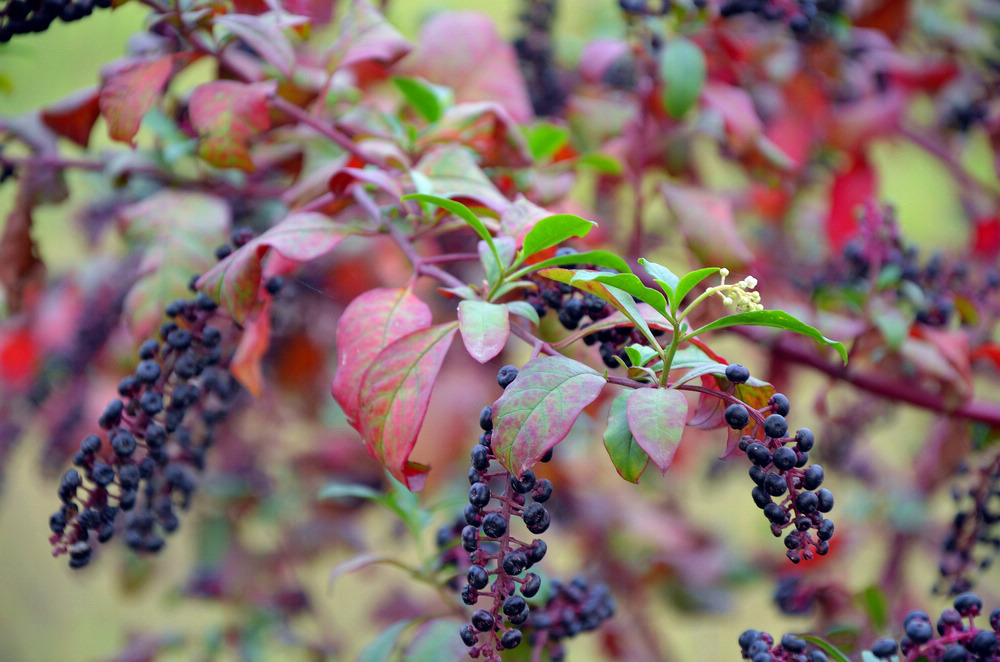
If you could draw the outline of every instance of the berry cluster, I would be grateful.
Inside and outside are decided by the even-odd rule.
[[[561,642],[578,634],[595,630],[615,613],[616,604],[607,586],[601,582],[591,586],[583,577],[576,577],[567,585],[557,580],[550,581],[551,591],[545,605],[534,609],[526,625],[529,643],[534,647],[547,647],[551,662],[559,662],[565,658],[565,648]]]
[[[567,330],[575,330],[608,317],[615,312],[615,308],[594,294],[581,292],[564,283],[529,276],[536,284],[535,289],[525,290],[525,300],[533,306],[541,318],[550,309],[557,311],[559,323]],[[584,336],[582,341],[589,346],[599,343],[599,350],[602,361],[610,369],[619,368],[619,358],[628,365],[628,357],[624,349],[629,344],[647,344],[645,337],[633,326],[621,326],[597,331]],[[556,251],[557,256],[571,255],[577,251],[567,246]],[[593,269],[593,265],[563,265],[571,269]],[[654,336],[663,332],[653,329]]]
[[[742,658],[755,662],[828,662],[828,657],[821,650],[812,650],[807,652],[808,644],[805,640],[790,634],[784,635],[776,645],[773,637],[769,633],[750,629],[742,632],[738,640],[741,650]]]
[[[90,15],[95,8],[111,8],[112,0],[44,0],[11,0],[0,11],[0,43],[8,42],[15,35],[44,32],[58,19],[67,22],[75,21]]]
[[[994,529],[996,524],[1000,522],[1000,454],[986,466],[980,469],[974,483],[964,493],[956,488],[953,495],[957,501],[965,501],[967,505],[954,516],[949,534],[943,541],[943,555],[938,569],[945,586],[936,589],[946,588],[949,593],[956,594],[971,588],[972,582],[968,575],[975,566],[985,570],[993,563],[992,553],[1000,548],[1000,536]],[[977,559],[976,548],[982,548],[986,553]]]
[[[753,412],[754,428],[740,439],[738,448],[745,453],[752,463],[749,474],[755,485],[751,496],[770,522],[773,535],[780,538],[784,529],[793,527],[784,539],[787,557],[794,563],[812,559],[814,554],[826,555],[834,530],[834,523],[823,516],[833,509],[834,497],[828,489],[820,487],[825,476],[820,465],[809,465],[809,452],[814,446],[814,434],[807,428],[799,429],[792,437],[788,437],[787,415],[790,409],[788,397],[776,392],[762,410]],[[728,426],[742,432],[751,424],[751,412],[743,403],[733,403],[727,407],[724,416]],[[726,368],[726,378],[735,385],[749,380],[750,373],[743,365],[733,364]],[[815,528],[815,540],[810,532]],[[763,439],[757,439],[762,430]],[[780,503],[774,500],[784,497]]]
[[[859,218],[858,236],[846,244],[840,257],[830,263],[812,285],[817,294],[824,293],[829,285],[865,293],[871,290],[873,282],[880,281],[879,290],[914,309],[916,321],[927,326],[947,326],[958,308],[977,312],[967,319],[979,319],[986,309],[997,310],[996,296],[1000,289],[1000,273],[994,268],[971,274],[967,261],[950,262],[939,252],[921,265],[918,248],[905,243],[893,208],[868,202]]]
[[[553,116],[558,115],[566,103],[567,93],[565,82],[561,77],[556,65],[551,40],[551,34],[557,7],[555,0],[527,0],[519,17],[525,33],[514,40],[514,46],[534,111],[537,116]]]
[[[513,537],[511,529],[512,518],[519,517],[530,533],[537,535],[547,531],[551,516],[542,504],[552,495],[552,483],[545,479],[537,479],[530,469],[518,478],[503,469],[491,470],[495,456],[491,447],[493,423],[492,408],[487,406],[481,411],[479,423],[483,431],[478,444],[471,451],[469,503],[464,510],[465,525],[460,534],[461,546],[469,555],[470,565],[466,575],[467,583],[461,590],[463,603],[472,606],[485,596],[492,599],[491,608],[474,610],[470,624],[462,627],[460,633],[463,642],[470,647],[470,657],[499,661],[498,650],[517,648],[523,637],[521,628],[529,618],[530,610],[525,599],[537,594],[541,585],[541,576],[527,571],[545,556],[548,547],[540,538],[526,543]],[[515,380],[518,370],[513,366],[505,366],[498,372],[498,383],[503,389]]]
[[[963,662],[1000,660],[998,649],[1000,629],[1000,609],[994,610],[989,617],[989,629],[977,629],[973,622],[982,611],[982,599],[973,593],[964,593],[955,597],[952,608],[944,609],[934,627],[928,614],[922,611],[912,611],[904,619],[904,637],[898,642],[891,638],[878,640],[870,650],[878,659],[890,659],[899,652],[908,660],[926,660],[930,662]]]
[[[175,508],[187,509],[195,486],[191,470],[203,470],[205,453],[214,440],[216,427],[224,417],[239,387],[228,371],[222,367],[221,330],[208,324],[218,305],[202,293],[190,299],[173,301],[164,308],[170,320],[159,329],[160,340],[149,338],[138,349],[139,361],[134,373],[121,380],[118,387],[120,397],[111,400],[97,422],[105,433],[86,435],[72,461],[76,467],[64,473],[57,493],[63,505],[49,518],[54,556],[69,553],[71,568],[86,566],[92,557],[92,534],[100,544],[110,540],[120,525],[124,528],[126,545],[138,552],[157,552],[166,544],[161,533],[172,533],[180,526]]]
[[[780,22],[785,24],[795,37],[802,39],[819,37],[828,34],[831,19],[842,10],[843,0],[727,0],[720,6],[720,17],[727,18],[743,14],[752,14],[767,22]]]

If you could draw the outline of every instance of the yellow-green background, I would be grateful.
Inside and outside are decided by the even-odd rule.
[[[63,561],[49,558],[47,515],[55,506],[55,482],[39,478],[38,439],[28,435],[12,457],[0,499],[0,662],[86,661],[107,659],[121,648],[131,633],[186,634],[198,637],[237,613],[231,609],[179,598],[177,591],[194,559],[190,527],[181,530],[155,564],[155,579],[138,591],[130,590],[116,558],[79,573],[70,572]],[[76,89],[97,83],[100,66],[123,53],[128,36],[142,27],[144,11],[133,3],[113,12],[98,11],[88,19],[70,25],[56,24],[46,34],[21,37],[0,49],[0,74],[8,79],[11,90],[0,94],[0,114],[18,114],[51,103]],[[913,147],[884,143],[875,148],[884,198],[895,203],[908,233],[926,247],[960,247],[966,236],[955,191],[944,170]],[[774,632],[800,629],[805,621],[781,619],[770,601],[771,584],[753,581],[740,589],[730,611],[708,616],[665,611],[657,616],[663,640],[680,661],[735,659],[735,636],[745,627],[769,628]],[[342,659],[354,659],[360,647],[376,633],[364,617],[374,593],[404,578],[393,570],[374,570],[340,579],[333,594],[324,590],[329,567],[346,556],[336,552],[301,572],[322,617],[322,627],[335,638],[349,642]],[[775,556],[781,555],[780,543],[771,540],[750,498],[747,480],[734,479],[711,485],[699,482],[691,486],[691,494],[712,494],[714,499],[694,498],[684,507],[702,522],[729,534],[735,550],[749,542],[773,545]],[[612,0],[564,0],[557,33],[562,57],[572,58],[588,36],[620,34],[622,26]],[[507,36],[514,34],[517,3],[512,0],[475,1],[393,0],[390,17],[406,34],[414,35],[423,17],[434,9],[478,9],[494,16]],[[904,461],[930,420],[926,415],[905,409],[905,414],[881,427],[878,439]],[[880,569],[883,540],[862,541],[842,573],[852,588],[863,588]],[[872,508],[860,485],[832,480],[840,512]],[[58,210],[45,212],[39,237],[43,252],[71,259],[62,252]],[[571,572],[586,562],[581,548],[562,548],[552,539],[553,567]],[[995,183],[984,141],[975,140],[968,161],[980,176]],[[805,408],[815,383],[802,382],[795,393],[798,421],[809,420]],[[371,543],[389,540],[388,524],[376,514],[372,517]],[[926,588],[933,566],[930,558],[913,571],[915,587]],[[595,660],[585,636],[571,648],[572,660]],[[11,202],[10,186],[0,190],[0,213]],[[752,367],[764,367],[765,357],[749,356],[743,360]],[[170,659],[195,659],[188,647]],[[671,479],[669,475],[643,488],[652,491]],[[987,589],[997,593],[995,578],[987,577]]]

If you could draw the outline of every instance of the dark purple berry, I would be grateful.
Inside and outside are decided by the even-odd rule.
[[[940,659],[943,662],[967,662],[969,659],[969,653],[967,649],[960,644],[955,644],[946,649]]]
[[[778,497],[784,494],[787,489],[787,484],[784,478],[776,474],[769,473],[765,477],[763,483],[764,489],[773,497]],[[777,458],[777,453],[775,453],[775,458]]]
[[[796,431],[795,439],[796,443],[796,450],[803,452],[808,452],[813,448],[815,440],[812,431],[807,428],[803,428]]]
[[[489,574],[482,566],[474,565],[469,568],[467,575],[467,579],[470,586],[477,590],[485,588],[489,582]]]
[[[512,576],[517,576],[527,567],[528,563],[527,555],[520,551],[516,551],[508,554],[503,558],[502,566],[505,573]]]
[[[762,467],[765,466],[771,462],[771,454],[763,444],[755,442],[748,447],[746,453],[749,459],[755,464]]]
[[[767,505],[772,504],[772,500],[766,491],[762,486],[756,486],[751,493],[752,497],[757,507],[762,509],[766,507]]]
[[[101,462],[95,462],[92,472],[92,478],[94,482],[103,487],[113,482],[115,478],[115,472],[113,468]]]
[[[787,433],[788,428],[786,419],[781,414],[772,414],[765,419],[764,426],[765,435],[773,439],[779,439],[784,437]]]
[[[462,546],[464,550],[471,553],[478,549],[478,530],[476,526],[468,525],[462,529],[461,538]]]
[[[805,471],[803,479],[803,486],[808,490],[815,490],[822,484],[824,477],[824,471],[820,465],[812,465]]]
[[[821,512],[826,513],[831,511],[834,505],[834,498],[832,493],[826,488],[821,488],[815,492],[818,499],[818,510]]]
[[[161,376],[161,368],[159,364],[152,360],[142,360],[138,365],[136,369],[135,376],[139,381],[147,383],[153,383]]]
[[[494,619],[490,612],[483,609],[479,609],[472,613],[471,619],[472,625],[478,630],[482,632],[487,632],[493,629],[494,625]]]
[[[477,508],[470,503],[466,505],[463,513],[466,523],[471,526],[478,528],[484,520]]]
[[[135,437],[130,433],[126,431],[121,431],[112,438],[111,444],[114,451],[120,458],[126,458],[131,456],[136,449],[137,445]]]
[[[875,657],[885,659],[889,658],[897,652],[898,648],[897,642],[893,639],[889,638],[885,638],[875,642],[872,646],[871,651]]]
[[[542,505],[536,502],[528,506],[522,513],[522,518],[529,531],[535,534],[540,534],[549,528],[550,520],[550,515]]]
[[[138,352],[138,357],[143,360],[153,359],[159,350],[159,344],[155,339],[151,338],[144,341],[140,346]]]
[[[953,604],[954,608],[964,617],[976,616],[980,614],[982,607],[982,601],[980,597],[973,593],[963,593],[955,597]]]
[[[469,496],[470,504],[478,508],[483,508],[488,504],[491,498],[491,492],[487,483],[479,482],[470,487]]]
[[[919,619],[916,619],[909,622],[905,627],[906,636],[915,644],[919,645],[927,642],[934,636],[934,632],[930,623]]]
[[[750,468],[748,473],[752,481],[758,486],[762,486],[767,475],[765,471],[761,466],[754,464]]]
[[[551,482],[547,479],[541,479],[536,482],[531,492],[531,495],[535,502],[541,503],[546,502],[551,496],[553,488]]]
[[[542,540],[536,539],[531,546],[525,548],[524,552],[528,561],[533,564],[541,561],[544,557],[547,551],[547,544]]]
[[[819,504],[819,500],[816,494],[811,492],[801,492],[797,497],[795,501],[795,506],[798,511],[805,515],[811,514],[817,510]]]
[[[52,532],[60,535],[65,529],[67,522],[66,514],[62,511],[58,511],[50,516],[49,525]]]
[[[725,374],[726,378],[732,383],[741,384],[746,382],[750,377],[750,372],[746,367],[740,364],[731,364],[726,367]]]
[[[787,416],[790,410],[790,404],[788,399],[784,394],[778,393],[774,393],[769,400],[768,404],[772,407],[777,414],[783,416]]]
[[[534,597],[540,589],[541,584],[541,580],[540,576],[534,573],[528,573],[524,578],[524,582],[521,588],[521,592],[524,597],[529,598]]]
[[[475,630],[469,625],[463,625],[460,630],[460,637],[465,645],[471,647],[477,642],[477,636]]]
[[[268,293],[273,296],[278,294],[284,286],[286,280],[281,276],[272,276],[265,282],[265,288]]]
[[[505,390],[516,378],[519,372],[518,367],[511,365],[505,365],[498,372],[497,379],[498,385]]]
[[[505,649],[513,649],[519,646],[523,636],[520,630],[511,629],[504,632],[500,639],[501,646]]]
[[[822,541],[827,541],[832,538],[834,531],[834,524],[832,520],[824,519],[817,531],[817,537]]]
[[[767,504],[763,509],[764,514],[771,523],[780,526],[784,525],[788,520],[787,514],[781,506],[773,502]]]
[[[510,483],[513,490],[520,494],[524,494],[532,490],[536,482],[536,478],[533,472],[529,469],[524,472],[520,479],[511,476]]]
[[[84,438],[81,443],[81,451],[87,455],[93,455],[98,452],[102,444],[101,440],[98,436],[91,434]]]
[[[741,404],[735,403],[728,406],[724,414],[725,421],[732,429],[741,430],[749,423],[750,417],[747,408]]]
[[[498,513],[489,513],[482,519],[482,529],[484,534],[490,538],[501,538],[507,530],[507,521]]]
[[[489,432],[493,430],[493,419],[492,421],[493,411],[491,406],[486,406],[481,411],[479,419],[479,424],[483,431]]]
[[[775,450],[772,457],[772,461],[775,467],[776,468],[782,471],[787,471],[793,468],[797,460],[796,452],[790,448],[784,446]]]
[[[478,443],[471,451],[471,455],[472,467],[478,472],[484,471],[488,469],[490,461],[489,456],[489,451],[487,447]]]

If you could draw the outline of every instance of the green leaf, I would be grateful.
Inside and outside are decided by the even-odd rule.
[[[448,619],[433,619],[422,626],[406,650],[402,662],[440,662],[444,660],[459,660],[468,656],[467,649],[457,634],[462,624],[456,620]]]
[[[403,196],[403,201],[411,199],[436,205],[466,221],[488,246],[498,264],[503,263],[489,231],[479,218],[465,205],[449,199],[433,195],[416,193]]]
[[[359,655],[358,662],[388,662],[397,645],[398,640],[403,631],[417,620],[415,619],[407,619],[396,622],[386,629],[364,648]]]
[[[607,422],[607,427],[604,434],[604,445],[612,462],[620,476],[627,481],[637,483],[648,463],[650,457],[636,442],[629,428],[627,420],[626,407],[630,391],[620,392],[613,402],[609,411]]]
[[[506,304],[511,313],[524,317],[537,326],[541,322],[537,312],[533,306],[525,301],[513,301]]]
[[[696,44],[682,37],[677,37],[668,44],[660,59],[660,75],[664,82],[663,101],[667,112],[675,119],[681,118],[697,101],[705,81],[707,69],[704,54]]]
[[[626,412],[629,428],[637,444],[648,454],[651,461],[663,472],[669,468],[681,439],[685,425],[688,405],[685,396],[678,391],[672,389],[652,388],[641,388],[633,391],[628,397]]]
[[[513,238],[500,236],[496,239],[494,245],[502,262],[498,264],[495,257],[487,243],[483,241],[478,242],[477,249],[486,277],[487,282],[491,289],[497,284],[505,271],[512,264],[516,251],[516,244]],[[494,300],[498,295],[494,295]]]
[[[637,275],[630,273],[614,274],[585,270],[577,270],[570,284],[576,286],[578,282],[589,281],[594,281],[615,287],[650,305],[655,310],[665,316],[667,315],[667,302],[662,293],[644,285]]]
[[[675,292],[679,279],[671,270],[664,266],[647,260],[643,258],[639,258],[639,262],[662,290],[666,295],[671,311],[676,311],[679,304]]]
[[[510,333],[508,308],[504,305],[475,300],[462,300],[458,307],[459,327],[465,347],[471,356],[480,363],[485,363],[499,354],[505,346]]]
[[[651,360],[660,355],[652,348],[645,345],[632,344],[625,348],[632,365],[637,367],[645,365]]]
[[[675,287],[675,301],[672,302],[672,312],[676,313],[684,298],[692,289],[709,276],[719,272],[721,268],[713,267],[709,267],[694,271],[684,275]]]
[[[603,377],[584,364],[559,356],[548,356],[534,359],[527,363],[493,406],[494,425],[492,446],[500,463],[514,475],[520,476],[542,458],[546,452],[564,438],[583,409],[597,398],[606,382]]]
[[[453,93],[449,88],[435,85],[421,78],[396,76],[392,78],[392,81],[409,103],[423,118],[432,123],[438,121],[446,109],[453,101]]]
[[[869,616],[869,621],[872,625],[873,629],[877,631],[884,629],[888,622],[888,605],[885,593],[876,585],[870,585],[863,590],[862,597]]]
[[[620,273],[631,273],[631,269],[623,259],[612,253],[600,250],[596,250],[568,255],[557,256],[529,265],[531,270],[570,264],[588,264],[606,267],[614,269]]]
[[[612,156],[598,152],[591,152],[580,157],[577,162],[578,166],[592,168],[603,174],[618,176],[624,172],[624,166],[620,160]]]
[[[361,484],[352,484],[333,481],[325,484],[320,490],[317,496],[318,500],[324,500],[354,498],[361,498],[371,500],[387,505],[387,501],[385,495],[369,486]]]
[[[548,122],[540,122],[534,126],[525,128],[524,130],[531,153],[537,162],[543,162],[549,160],[555,153],[569,142],[569,128]]]
[[[589,233],[597,224],[593,222],[571,214],[557,214],[540,219],[528,233],[523,242],[522,253],[525,257],[530,256],[573,237],[582,237]]]
[[[584,291],[592,294],[611,304],[618,310],[649,339],[654,340],[648,324],[636,306],[631,296],[624,291],[613,286],[602,283],[596,280],[581,279],[577,281],[575,278],[579,271],[555,268],[549,268],[538,272],[541,276],[572,285]]]
[[[845,365],[848,360],[847,352],[843,344],[825,337],[816,329],[798,320],[788,313],[780,310],[765,310],[740,313],[721,318],[697,330],[698,334],[723,328],[742,325],[772,327],[795,332],[807,336],[830,346],[837,350]]]
[[[841,651],[833,645],[818,637],[811,635],[807,635],[803,634],[798,637],[817,646],[833,658],[834,662],[850,662],[850,659]]]

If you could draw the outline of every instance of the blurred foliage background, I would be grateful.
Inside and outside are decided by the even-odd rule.
[[[227,622],[246,617],[247,606],[226,606],[185,598],[180,594],[206,533],[184,525],[164,555],[140,561],[118,546],[106,553],[120,558],[76,574],[49,557],[47,518],[54,504],[55,478],[39,478],[39,439],[29,434],[12,457],[0,495],[0,660],[7,662],[112,660],[131,641],[138,652],[145,638],[176,643],[173,653],[162,659],[191,660],[207,658],[225,635]],[[805,622],[781,616],[771,600],[774,583],[751,573],[739,550],[774,544],[747,494],[750,488],[739,466],[719,470],[712,461],[720,449],[717,442],[686,445],[689,455],[663,478],[650,471],[637,489],[617,479],[600,446],[582,429],[558,449],[571,470],[583,473],[615,503],[669,503],[726,540],[731,557],[717,560],[726,566],[727,591],[666,595],[657,615],[658,636],[674,661],[735,659],[737,633],[750,626],[778,633],[800,630]],[[44,34],[26,36],[0,48],[0,113],[23,113],[56,101],[76,89],[96,83],[101,66],[123,53],[129,36],[142,28],[145,10],[128,3],[114,12],[100,12],[76,24],[57,23]],[[966,238],[956,193],[943,169],[915,147],[884,143],[875,148],[884,199],[896,205],[906,236],[926,250],[964,247]],[[296,571],[319,615],[323,637],[338,644],[341,660],[352,660],[379,629],[367,616],[379,598],[396,591],[409,600],[437,600],[394,569],[375,568],[339,578],[331,590],[328,586],[329,569],[355,552],[338,549]],[[613,0],[564,1],[555,32],[559,59],[574,62],[584,43],[597,36],[620,37],[624,26]],[[388,18],[407,35],[414,35],[430,12],[472,8],[494,17],[506,37],[515,34],[516,0],[394,0],[389,6]],[[900,494],[876,493],[833,476],[828,479],[838,499],[838,510],[860,516],[889,509],[921,526],[927,512],[944,509],[943,503],[920,504]],[[873,457],[892,462],[907,462],[931,417],[902,407],[898,416],[882,423],[869,445]],[[832,554],[822,572],[842,577],[857,592],[873,581],[882,568],[885,540],[861,537],[849,539],[850,553]],[[37,238],[51,270],[74,266],[85,256],[60,225],[63,208],[39,213]],[[549,538],[552,559],[549,573],[572,573],[587,567],[587,540],[561,528],[557,518]],[[396,554],[412,553],[392,521],[372,511],[356,532],[369,550],[390,549]],[[449,466],[437,462],[436,480],[422,497],[427,503],[458,502],[464,491],[463,454]],[[807,407],[820,380],[793,372],[794,381],[780,388],[794,395],[793,422],[806,426],[815,416]],[[244,645],[246,660],[310,660],[274,639]],[[907,569],[918,605],[940,607],[926,597],[937,560],[928,556]],[[986,139],[973,135],[965,162],[983,180],[996,184]],[[717,350],[725,356],[736,353],[755,375],[767,365],[768,356],[748,354],[746,345],[722,342]],[[597,660],[587,636],[570,644],[571,660]],[[434,397],[429,418],[449,419],[445,388]],[[1000,591],[995,571],[983,577],[984,594],[996,597]],[[198,498],[194,508],[208,518],[212,500]],[[0,211],[11,203],[12,190],[0,190]],[[453,508],[437,511],[437,523],[449,522]],[[336,404],[329,400],[327,419],[337,420]],[[262,545],[269,545],[267,522],[261,524]],[[474,420],[467,438],[475,439]]]

